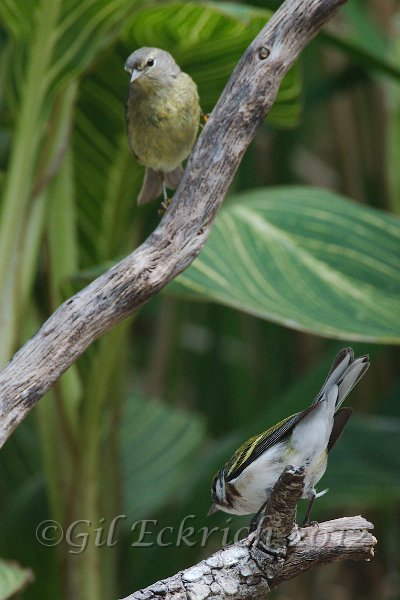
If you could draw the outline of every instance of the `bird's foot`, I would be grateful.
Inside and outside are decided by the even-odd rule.
[[[261,538],[262,536],[264,527],[265,515],[259,515],[257,519],[253,517],[250,523],[250,533],[247,539],[250,540],[249,546],[256,546],[257,548],[261,546],[264,547],[264,542],[261,542]]]
[[[256,531],[252,531],[254,532],[249,532],[247,536],[243,541],[243,544],[248,547],[254,546],[253,545],[256,539]]]
[[[258,518],[258,520],[255,529],[251,530],[247,538],[247,546],[254,546],[268,553],[279,555],[283,553],[285,546],[290,547],[294,546],[302,540],[301,533],[297,524],[294,525],[293,529],[286,539],[286,544],[284,539],[280,540],[283,543],[276,544],[277,540],[273,541],[271,537],[273,533],[271,528],[265,528],[265,514]]]
[[[249,533],[251,533],[255,532],[258,528],[259,523],[261,520],[261,514],[258,513],[252,517],[249,524]]]
[[[158,215],[161,216],[163,216],[166,212],[171,202],[172,198],[168,197],[166,197],[162,202],[158,211]]]
[[[205,113],[202,113],[200,117],[200,127],[203,128],[208,121],[209,119],[209,114]]]
[[[300,534],[299,528],[297,524],[295,524],[293,529],[292,531],[287,538],[288,546],[290,547],[295,546],[300,540],[301,542],[301,532]]]
[[[319,523],[316,521],[315,520],[311,521],[307,519],[304,519],[302,526],[303,528],[310,527],[319,527]]]

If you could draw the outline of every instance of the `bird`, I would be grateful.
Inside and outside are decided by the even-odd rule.
[[[326,470],[328,454],[339,438],[352,412],[351,407],[341,407],[344,400],[365,373],[369,366],[369,356],[365,355],[355,359],[352,348],[344,348],[336,356],[323,386],[311,405],[299,412],[284,419],[267,430],[247,440],[215,475],[212,482],[211,491],[212,504],[208,514],[212,514],[218,510],[237,515],[257,513],[252,520],[252,524],[257,521],[265,508],[274,486],[286,466],[303,466],[305,470],[304,488],[301,496],[309,501],[305,515],[303,525],[309,525],[312,506],[316,498],[323,495],[327,490],[317,493],[315,487]]]
[[[129,90],[126,105],[126,124],[129,148],[136,160],[146,168],[143,183],[137,199],[139,205],[146,203],[163,194],[165,209],[169,203],[166,187],[175,190],[179,184],[183,174],[182,162],[188,157],[195,142],[199,128],[201,112],[197,87],[192,78],[186,73],[182,71],[170,53],[159,48],[143,47],[134,52],[127,58],[124,69],[130,74]]]

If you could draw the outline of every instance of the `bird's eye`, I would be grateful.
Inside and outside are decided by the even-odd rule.
[[[149,58],[147,61],[147,66],[149,66],[149,67],[153,66],[155,62],[153,58]]]

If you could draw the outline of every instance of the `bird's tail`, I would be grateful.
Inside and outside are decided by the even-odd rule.
[[[166,173],[165,174],[165,182],[167,187],[173,190],[175,190],[178,186],[182,178],[183,174],[183,169],[181,165],[180,164],[177,168],[170,172]]]
[[[144,204],[159,197],[162,193],[162,184],[163,182],[160,173],[149,168],[146,168],[144,177],[142,187],[138,196],[137,201],[138,205]]]
[[[369,366],[369,356],[365,355],[355,359],[352,348],[345,348],[339,352],[334,361],[324,384],[321,390],[314,401],[319,402],[324,394],[326,394],[331,387],[336,385],[338,389],[336,403],[336,409],[338,409],[353,388],[365,373]]]
[[[163,177],[167,187],[170,189],[175,190],[179,184],[183,174],[183,169],[180,164],[177,168],[170,172],[162,174],[150,168],[146,167],[143,183],[137,201],[138,205],[141,205],[151,201],[162,195],[163,189]]]

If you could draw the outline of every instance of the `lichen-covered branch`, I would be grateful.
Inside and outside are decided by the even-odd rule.
[[[216,213],[223,200],[244,153],[274,101],[280,84],[287,71],[311,39],[346,0],[286,0],[242,56],[197,143],[190,158],[182,181],[166,214],[157,228],[137,250],[80,292],[62,304],[37,333],[13,358],[0,374],[0,445],[2,445],[20,421],[69,366],[75,361],[96,338],[135,311],[193,262],[207,240]]]
[[[359,516],[341,518],[321,523],[315,526],[300,529],[301,541],[289,552],[282,571],[276,575],[272,583],[273,587],[280,585],[283,581],[293,578],[310,569],[336,561],[347,560],[370,560],[374,555],[374,547],[377,542],[376,538],[368,531],[373,529],[373,524]]]
[[[219,551],[196,565],[130,595],[124,600],[197,600],[233,598],[237,600],[258,599],[264,598],[274,588],[285,581],[322,564],[346,559],[359,560],[369,560],[373,555],[373,550],[376,540],[369,531],[374,526],[360,516],[337,519],[306,528],[295,529],[294,520],[297,502],[301,495],[304,476],[304,470],[287,467],[275,486],[266,511],[267,517],[263,524],[264,530],[250,535],[248,538]],[[291,545],[293,538],[293,530],[299,539],[295,545]]]

